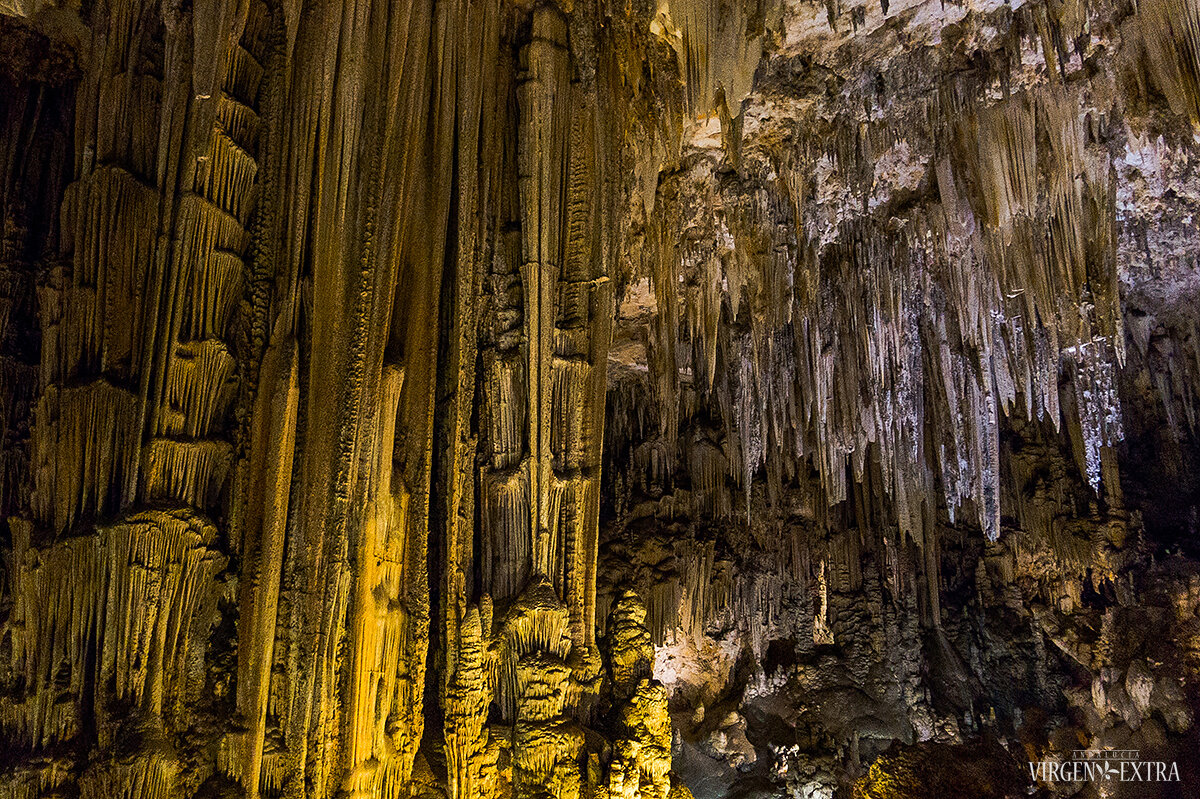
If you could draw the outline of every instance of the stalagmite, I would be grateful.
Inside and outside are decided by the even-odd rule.
[[[613,799],[666,799],[670,791],[671,748],[672,730],[667,708],[667,694],[663,686],[650,679],[653,651],[645,624],[646,612],[636,594],[627,591],[618,601],[607,624],[608,656],[616,709],[616,735],[606,794]]]
[[[488,707],[494,693],[495,653],[489,633],[492,623],[490,602],[485,598],[483,608],[471,607],[459,622],[459,651],[455,653],[454,668],[446,693],[446,744],[449,794],[454,799],[476,799],[495,796],[500,743],[486,724]]]

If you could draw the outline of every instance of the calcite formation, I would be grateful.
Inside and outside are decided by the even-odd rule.
[[[184,3],[0,0],[0,798],[715,799],[726,796],[1181,796],[1200,788],[1200,326],[1200,7],[1195,0],[720,0],[609,3],[605,0],[196,0]],[[1027,766],[1113,748],[1177,765],[1173,784],[1080,786],[1048,782]]]
[[[609,765],[608,799],[666,799],[671,791],[670,777],[672,736],[667,693],[662,685],[650,677],[654,653],[645,621],[646,611],[635,593],[627,590],[615,606],[607,627],[609,665],[615,718],[612,761]]]

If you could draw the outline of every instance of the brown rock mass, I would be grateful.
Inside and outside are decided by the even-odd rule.
[[[630,0],[0,1],[0,799],[710,799],[959,796],[1178,797],[1200,787],[1200,0]],[[1057,780],[1048,768],[1115,751],[1169,766],[1165,781]]]

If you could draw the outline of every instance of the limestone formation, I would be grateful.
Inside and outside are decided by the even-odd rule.
[[[1185,796],[1200,786],[1200,421],[1200,4],[1195,0],[721,0],[352,0],[197,0],[192,3],[0,1],[0,798],[717,799],[724,796],[1069,795],[1026,767],[1110,749],[1177,764],[1180,781],[1138,796]]]

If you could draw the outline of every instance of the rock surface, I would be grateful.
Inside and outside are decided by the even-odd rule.
[[[0,797],[346,797],[482,799],[690,799],[963,796],[1190,797],[1200,785],[1200,338],[1200,7],[1195,0],[893,0],[502,3],[498,0],[208,0],[171,4],[0,0]],[[1029,767],[1108,748],[1175,765],[1178,781],[1136,784],[1033,781]]]

